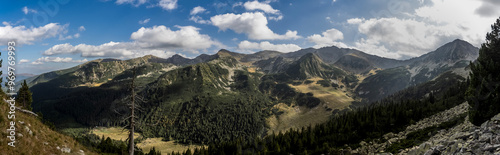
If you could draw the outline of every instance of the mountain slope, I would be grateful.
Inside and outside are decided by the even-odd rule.
[[[6,144],[11,141],[6,137],[10,134],[5,130],[2,131],[3,138],[0,138],[0,142],[4,145],[0,145],[0,152],[7,155],[22,154],[62,154],[67,151],[72,154],[78,154],[82,153],[87,154],[97,154],[90,151],[70,137],[54,131],[41,122],[38,118],[30,114],[25,113],[18,110],[15,114],[16,141],[14,148]],[[3,115],[0,115],[0,128],[5,129],[11,128],[7,126],[11,120],[7,118],[8,108],[8,104],[3,99],[0,102],[0,111]]]
[[[462,74],[460,70],[462,70],[467,67],[470,61],[475,60],[478,56],[478,48],[464,41],[458,39],[446,44],[433,51],[419,57],[408,60],[405,62],[411,62],[409,65],[380,71],[364,79],[361,84],[357,87],[356,92],[359,96],[365,98],[365,102],[372,102],[383,98],[405,88],[423,83],[431,80],[446,72],[453,70],[452,74]]]

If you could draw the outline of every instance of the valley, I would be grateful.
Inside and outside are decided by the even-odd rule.
[[[34,95],[34,111],[42,113],[59,128],[66,128],[96,126],[106,131],[94,131],[99,137],[103,135],[116,140],[123,140],[124,136],[117,138],[115,128],[125,125],[121,120],[128,111],[124,100],[128,91],[128,85],[132,78],[132,68],[137,65],[137,94],[145,100],[139,104],[142,109],[139,113],[139,122],[137,130],[147,143],[136,144],[146,149],[158,146],[157,150],[183,152],[187,145],[204,145],[239,138],[251,140],[261,136],[284,133],[290,130],[298,130],[326,123],[332,119],[361,107],[368,106],[400,91],[419,85],[441,80],[440,76],[454,82],[463,81],[463,74],[455,74],[458,70],[462,70],[467,66],[466,62],[477,57],[477,49],[463,40],[455,40],[434,51],[420,57],[402,61],[373,56],[356,50],[327,47],[319,49],[307,49],[289,53],[282,53],[271,51],[264,51],[251,54],[241,54],[225,50],[221,50],[213,55],[201,55],[193,60],[177,56],[166,59],[153,56],[148,56],[127,60],[101,59],[85,63],[69,69],[47,73],[26,79]],[[437,60],[431,59],[429,55],[451,55],[457,56]],[[438,86],[435,93],[442,92],[444,87]],[[48,88],[58,93],[45,93]]]

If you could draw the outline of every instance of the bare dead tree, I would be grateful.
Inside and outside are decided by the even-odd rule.
[[[133,70],[133,75],[130,88],[131,90],[131,101],[129,106],[131,111],[130,116],[129,126],[130,130],[129,135],[129,153],[130,155],[134,155],[134,136],[135,120],[136,116],[135,115],[135,95],[136,97],[135,90],[135,86],[134,84],[136,76],[136,67],[134,67]]]

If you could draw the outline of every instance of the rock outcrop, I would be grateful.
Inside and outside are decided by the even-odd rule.
[[[433,136],[426,142],[417,147],[412,148],[407,154],[474,154],[500,154],[500,114],[498,114],[492,118],[484,123],[480,126],[475,126],[467,120],[463,123],[447,130],[442,130],[437,134]]]

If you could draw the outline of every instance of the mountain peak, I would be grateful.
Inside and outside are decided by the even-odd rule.
[[[182,55],[176,54],[172,56],[170,57],[172,58],[184,58]]]
[[[243,56],[244,58],[245,54],[242,54],[229,51],[225,49],[222,49],[218,51],[216,55],[220,56],[221,57],[232,57],[238,60],[240,60]]]
[[[452,61],[465,59],[468,60],[473,60],[477,58],[479,49],[468,42],[463,40],[457,39],[444,45],[440,47],[434,51],[429,53],[429,58],[433,59],[437,62],[442,61]]]

